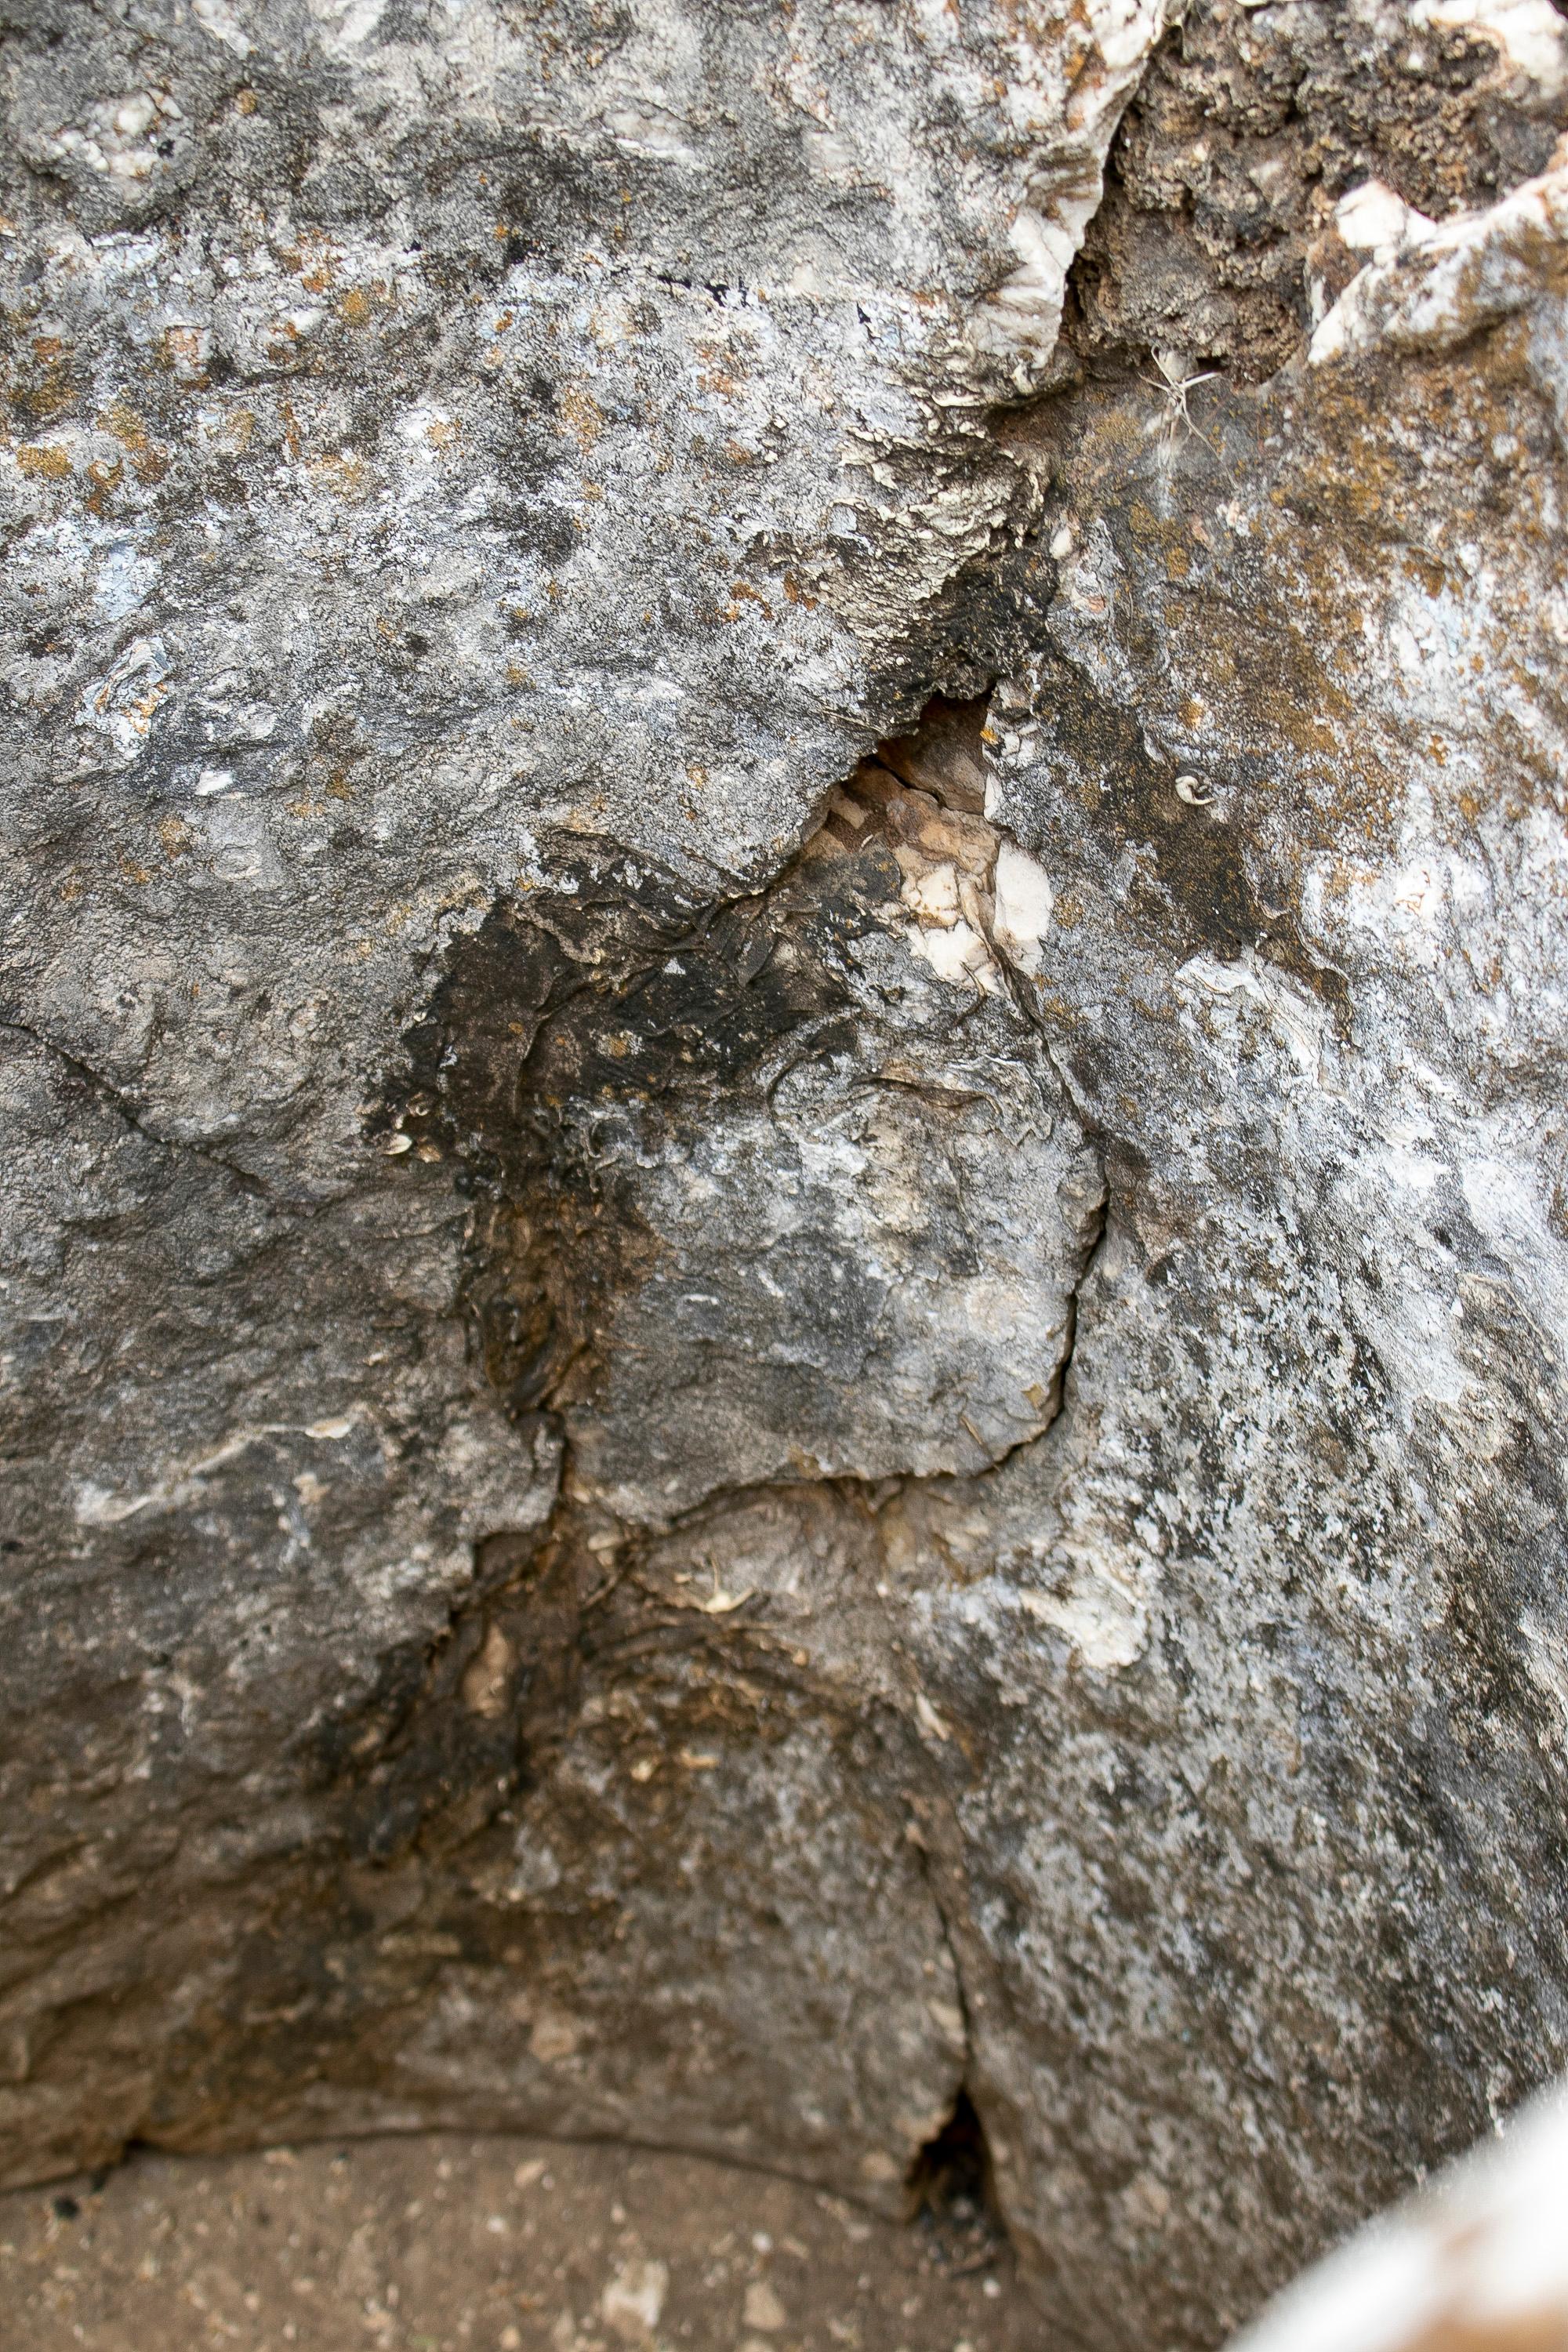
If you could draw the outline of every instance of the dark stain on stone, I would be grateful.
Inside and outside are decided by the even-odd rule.
[[[1564,117],[1562,101],[1523,100],[1485,26],[1412,27],[1401,15],[1384,24],[1371,12],[1317,6],[1253,12],[1243,0],[1198,0],[1167,33],[1121,122],[1108,162],[1105,195],[1071,273],[1064,328],[1067,342],[1090,366],[1139,362],[1152,350],[1173,347],[1197,365],[1221,364],[1244,384],[1268,378],[1300,350],[1311,325],[1311,280],[1335,298],[1346,259],[1331,231],[1331,206],[1351,186],[1375,177],[1432,217],[1483,205],[1545,167]]]
[[[543,1537],[497,1535],[478,1547],[476,1579],[449,1623],[427,1653],[394,1657],[368,1706],[334,1727],[325,1771],[347,1798],[343,1817],[350,1851],[364,1860],[383,1864],[416,1843],[425,1850],[445,1850],[475,1834],[511,1798],[540,1782],[574,1720],[580,1683],[579,1635],[585,1561],[567,1526],[557,1521]]]
[[[1173,916],[1183,949],[1205,948],[1225,960],[1233,959],[1258,938],[1265,921],[1235,830],[1204,810],[1184,803],[1173,791],[1179,762],[1152,754],[1136,714],[1104,698],[1079,669],[1057,656],[1046,655],[1037,663],[1041,683],[1036,705],[1045,739],[1068,790],[1077,790],[1101,856],[1110,864],[1121,847],[1152,851],[1152,865],[1143,861],[1132,884],[1133,901],[1158,929],[1170,930]]]
[[[655,1265],[659,1248],[636,1205],[636,1171],[618,1162],[611,1144],[629,1115],[647,1135],[700,1129],[711,1102],[755,1079],[763,1063],[791,1034],[809,1032],[813,1051],[852,1048],[847,996],[834,967],[898,898],[899,870],[875,828],[852,847],[825,831],[769,889],[731,901],[705,905],[671,874],[623,855],[579,856],[562,887],[503,900],[455,951],[426,1017],[405,1032],[406,1065],[376,1122],[450,1160],[471,1206],[464,1300],[485,1374],[513,1412],[580,1402],[595,1391],[610,1305]]]

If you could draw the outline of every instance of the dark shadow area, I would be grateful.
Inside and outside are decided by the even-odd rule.
[[[961,2085],[949,2116],[936,2134],[917,2152],[906,2179],[909,2217],[930,2244],[931,2255],[952,2274],[962,2275],[993,2263],[1005,2235],[995,2191],[992,2158],[982,2121],[966,2089]]]

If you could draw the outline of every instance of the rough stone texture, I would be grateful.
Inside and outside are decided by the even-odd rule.
[[[1562,422],[1568,410],[1565,27],[1545,0],[1150,5],[752,7],[195,5],[11,11],[8,319],[9,1157],[4,2168],[24,2180],[116,2150],[426,2123],[622,2136],[762,2162],[885,2206],[963,2087],[987,2131],[1000,2205],[1064,2341],[1212,2344],[1306,2256],[1568,2055],[1560,1364],[1566,1294]]]
[[[1568,2106],[1561,2085],[1511,2120],[1502,2144],[1483,2147],[1443,2172],[1425,2193],[1371,2226],[1289,2289],[1237,2344],[1236,2352],[1516,2352],[1521,2346],[1557,2347],[1568,2340],[1568,2259],[1560,2222],[1568,2189]]]
[[[844,910],[797,889],[773,971],[754,908],[873,736],[916,713],[938,671],[973,690],[951,583],[1031,510],[1033,479],[983,429],[990,403],[1040,378],[1117,111],[1158,31],[1156,6],[843,10],[226,7],[13,11],[7,21],[11,805],[7,1009],[13,1060],[11,1732],[8,1736],[5,2166],[17,2178],[146,2137],[188,2144],[331,2121],[520,2120],[737,2151],[897,2200],[906,2165],[948,2109],[963,2066],[961,1997],[900,1792],[912,1730],[849,1682],[816,1688],[776,1642],[616,1580],[612,1502],[652,1521],[752,1475],[977,1467],[1049,1418],[1097,1179],[1016,1008],[976,1018],[910,950],[892,849]],[[568,1000],[601,958],[619,975],[621,1024],[686,1024],[699,1067],[647,1109]],[[637,1459],[648,1347],[677,1360],[701,1413],[769,1416],[742,1460],[668,1409],[656,1465]],[[693,1298],[704,1160],[756,1181],[713,1307]],[[730,1378],[765,1326],[766,1276],[796,1298],[748,1393]],[[580,1475],[542,1551],[568,1443],[610,1481],[595,1503]],[[657,1786],[626,1773],[643,1716],[673,1760]],[[1005,1129],[1024,1150],[993,1202],[984,1138]],[[697,931],[696,1003],[660,969]],[[546,1013],[538,1088],[517,1100],[518,1066]],[[542,1302],[514,1256],[549,1260]],[[619,1402],[588,1409],[598,1362]]]
[[[1069,341],[1084,359],[1147,367],[1147,354],[1172,352],[1191,363],[1224,362],[1243,383],[1264,380],[1294,355],[1303,319],[1320,320],[1343,268],[1331,216],[1338,199],[1373,180],[1431,216],[1483,205],[1546,166],[1554,142],[1563,75],[1560,30],[1548,0],[1429,0],[1429,5],[1253,5],[1232,1],[1194,8],[1152,64],[1120,130],[1104,203],[1089,228],[1070,307]]]

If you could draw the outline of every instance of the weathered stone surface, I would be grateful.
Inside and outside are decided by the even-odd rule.
[[[1554,2345],[1568,2337],[1568,2260],[1560,2223],[1568,2185],[1568,2109],[1560,2085],[1512,2118],[1502,2144],[1485,2146],[1445,2170],[1423,2195],[1373,2224],[1293,2286],[1237,2344],[1236,2352],[1507,2352],[1524,2344]]]
[[[1033,2183],[1042,2243],[1105,2233],[1135,2269],[1215,2235],[1186,2291],[1194,2326],[1237,2250],[1313,2240],[1318,2182],[1336,2169],[1368,2204],[1414,2147],[1462,2143],[1551,2068],[1563,2044],[1561,1455],[1563,958],[1551,914],[1563,875],[1558,260],[1537,236],[1527,269],[1509,262],[1513,209],[1556,202],[1551,179],[1478,230],[1458,293],[1440,242],[1388,265],[1427,347],[1293,370],[1261,394],[1209,394],[1189,429],[1146,390],[1058,405],[1047,425],[1063,575],[1039,656],[1002,701],[994,811],[1051,871],[1058,901],[1040,986],[1057,1057],[1105,1152],[1110,1207],[1035,1526],[1064,1622],[1078,1621],[1079,1696],[1040,1732],[1060,1668],[1037,1682],[1011,1801],[1000,1774],[965,1795],[971,1855],[1005,1854],[1011,1916],[1054,1921],[1048,1970],[998,1949],[1014,2021],[1003,2077],[1092,2050],[1068,2094],[1040,2085]],[[1378,312],[1376,272],[1341,298],[1354,320]],[[1172,2231],[1172,2202],[1202,2179],[1214,2199]],[[1048,1754],[1053,1817],[1029,1819]]]
[[[892,1765],[860,1753],[902,1738],[856,1690],[729,1698],[721,1622],[604,1592],[605,1520],[535,1543],[557,1499],[562,1444],[592,1454],[635,1519],[793,1462],[877,1476],[910,1467],[898,1417],[918,1402],[917,1467],[974,1467],[1047,1419],[1098,1181],[1018,1017],[998,1003],[945,1055],[956,1004],[904,941],[898,863],[885,848],[865,913],[803,897],[800,986],[747,963],[765,892],[875,733],[914,714],[937,672],[972,690],[951,582],[1027,514],[1032,480],[983,430],[989,402],[1039,377],[1117,111],[1159,29],[1153,3],[1100,11],[581,9],[37,8],[8,19],[9,636],[12,1383],[6,2167],[19,2176],[142,2136],[212,2141],[295,2120],[495,2115],[733,2147],[888,2195],[954,2092],[957,1994]],[[642,952],[710,929],[710,1010],[737,1018],[662,1105],[588,1068],[580,1097],[515,1101],[517,1045],[605,942],[572,925],[597,891],[641,1011],[667,1018]],[[684,1304],[700,1212],[681,1171],[726,1153],[756,1181],[751,1225],[732,1230],[717,1309]],[[689,1771],[688,1827],[625,1769],[623,1716],[644,1694]],[[625,1354],[653,1346],[730,1421],[691,1439]],[[742,1377],[775,1264],[794,1285],[795,1339]],[[1025,1154],[994,1201],[975,1102]],[[556,1296],[508,1293],[531,1217]],[[837,1022],[837,1041],[791,1077],[767,1052]],[[616,1197],[595,1176],[604,1122],[639,1167]],[[499,1816],[547,1779],[552,1833]],[[741,1708],[719,1780],[703,1709]],[[971,1187],[968,1288],[945,1297]],[[594,1045],[569,1011],[547,1026],[560,1055]],[[622,1402],[595,1418],[586,1374],[600,1361]],[[557,1396],[575,1333],[581,1411]]]
[[[1295,355],[1304,319],[1315,323],[1339,289],[1344,263],[1332,220],[1337,202],[1371,181],[1393,186],[1406,204],[1434,217],[1483,205],[1546,166],[1557,134],[1563,88],[1563,38],[1549,0],[1433,0],[1426,5],[1357,0],[1349,5],[1206,5],[1187,10],[1180,36],[1164,44],[1131,102],[1117,144],[1106,200],[1089,228],[1069,308],[1069,341],[1083,358],[1146,368],[1149,352],[1223,364],[1244,383],[1263,380]]]
[[[1543,3],[1158,7],[255,7],[32,12],[11,33],[9,638],[7,1448],[4,2165],[24,2179],[148,2138],[180,2147],[437,2120],[622,2136],[744,2156],[884,2203],[963,2088],[987,2131],[1000,2200],[1065,2341],[1212,2344],[1313,2251],[1563,2061],[1563,494],[1565,28]]]

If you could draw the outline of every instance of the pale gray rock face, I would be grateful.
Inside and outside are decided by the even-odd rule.
[[[520,905],[566,926],[593,871],[612,910],[688,930],[781,872],[864,747],[945,677],[975,685],[950,583],[1026,516],[1034,485],[982,429],[987,404],[1041,377],[1116,114],[1158,32],[1158,8],[936,11],[212,6],[11,12],[5,301],[16,373],[3,470],[9,558],[6,1020],[12,1066],[8,1883],[5,2165],[20,2177],[150,2134],[208,2141],[303,2121],[487,2113],[731,2147],[889,2197],[962,2073],[951,1960],[889,1768],[866,1763],[859,1696],[798,1702],[721,1764],[704,1732],[703,1664],[675,1643],[672,1755],[690,1753],[691,1829],[647,1866],[663,1790],[625,1779],[623,1717],[669,1641],[607,1596],[571,1514],[535,1557],[573,1445],[640,1524],[789,1461],[858,1473],[979,1465],[1047,1418],[1098,1178],[1027,1043],[994,1114],[1028,1130],[1009,1189],[982,1192],[964,1295],[945,1297],[962,1187],[984,1176],[957,1007],[904,940],[899,866],[884,854],[865,975],[827,964],[776,1037],[844,997],[840,1043],[772,1095],[693,1094],[656,1138],[631,1089],[608,1106],[639,1175],[606,1261],[695,1322],[659,1337],[629,1277],[587,1354],[623,1383],[596,1422],[551,1347],[531,1388],[505,1235],[562,1192],[605,1225],[568,1114],[539,1142],[488,1043],[528,1032],[573,954],[463,996],[463,973]],[[652,1335],[689,1386],[746,1354],[785,1260],[796,1318],[699,1444],[673,1412],[637,1454],[647,1392],[618,1361]],[[755,1178],[707,1310],[683,1307],[699,1212],[688,1172],[725,1157]],[[599,1301],[567,1233],[556,1255],[568,1336]],[[436,1034],[439,1141],[402,1080]],[[538,1781],[565,1824],[547,1838],[498,1817]],[[974,1027],[980,1055],[1014,1053],[1027,1026],[1000,1004]],[[489,1121],[468,1117],[470,1069],[502,1087]],[[913,1455],[896,1442],[906,1396],[922,1418]],[[860,1283],[833,1323],[812,1290]]]
[[[13,10],[8,27],[7,865],[4,2124],[7,2178],[31,2179],[118,2149],[442,2122],[625,2135],[768,2162],[888,2206],[963,2089],[987,2132],[999,2201],[1065,2341],[1213,2344],[1307,2255],[1563,2063],[1564,1150],[1563,548],[1565,27],[1546,3],[1240,6],[847,8],[197,5]]]
[[[1423,2194],[1370,2225],[1287,2291],[1237,2342],[1235,2352],[1438,2352],[1460,2344],[1469,2352],[1505,2352],[1522,2342],[1560,2342],[1568,2332],[1568,2258],[1558,2222],[1568,2190],[1568,2103],[1560,2084],[1510,2119],[1505,2135],[1445,2168]]]

